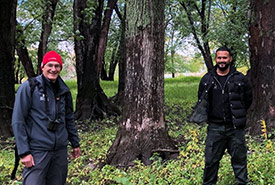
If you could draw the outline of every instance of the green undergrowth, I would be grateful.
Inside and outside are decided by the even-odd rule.
[[[198,85],[200,78],[196,77],[183,77],[174,79],[165,79],[165,121],[169,130],[169,134],[176,142],[179,151],[179,156],[177,160],[162,161],[160,157],[156,154],[152,155],[153,164],[146,166],[138,160],[135,161],[135,165],[127,168],[119,169],[113,166],[106,165],[101,169],[98,168],[98,163],[104,161],[108,150],[115,138],[118,127],[119,119],[114,117],[98,121],[94,121],[80,124],[77,123],[81,144],[82,155],[79,159],[70,160],[67,181],[68,185],[113,185],[117,184],[124,185],[143,185],[148,184],[155,185],[193,185],[202,184],[202,180],[204,163],[204,147],[206,135],[206,125],[198,125],[186,122],[186,120],[196,100]],[[248,173],[250,184],[261,185],[271,185],[275,183],[274,139],[266,139],[262,136],[252,137],[247,135],[248,157]],[[19,184],[22,179],[22,165],[20,165],[17,175],[17,181],[10,181],[9,176],[13,167],[14,158],[12,146],[7,143],[0,152],[0,184]],[[235,184],[234,174],[231,167],[229,154],[226,154],[221,161],[220,165],[218,181],[217,185],[231,185]],[[109,97],[115,95],[117,87],[117,82],[102,82],[101,84],[105,92]],[[69,82],[68,84],[72,90],[73,97],[76,98],[76,87],[75,82]],[[12,139],[5,142],[10,143]]]

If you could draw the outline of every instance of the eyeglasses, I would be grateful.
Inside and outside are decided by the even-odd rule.
[[[57,69],[60,69],[61,68],[60,64],[53,64],[49,63],[44,66],[46,66],[50,68],[54,68],[53,67]]]

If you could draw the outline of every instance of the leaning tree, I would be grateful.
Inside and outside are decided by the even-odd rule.
[[[106,163],[117,166],[127,166],[133,164],[134,159],[140,159],[143,163],[148,164],[152,162],[150,158],[154,152],[160,152],[162,157],[168,159],[175,156],[177,151],[173,143],[168,134],[164,120],[164,113],[163,109],[164,105],[164,12],[165,0],[128,0],[126,4],[126,66],[125,91],[122,121],[121,122],[115,139],[107,154]]]
[[[15,39],[16,12],[17,0],[11,0],[7,1],[1,0],[0,3],[0,65],[1,63],[0,72],[0,130],[0,136],[8,137],[13,135],[12,134],[11,124],[12,106],[13,108],[15,90],[14,89],[14,72],[13,65],[14,61]]]
[[[275,128],[275,61],[275,30],[275,6],[274,2],[268,1],[263,2],[255,0],[250,0],[252,16],[250,26],[250,35],[249,46],[251,54],[250,60],[251,68],[248,74],[253,86],[253,102],[249,114],[248,125],[252,134],[257,134],[261,133],[261,126],[260,121],[264,120],[267,125],[267,128],[270,130]]]
[[[186,13],[188,19],[189,25],[188,25],[195,40],[197,46],[201,53],[203,57],[208,70],[211,70],[213,67],[213,62],[212,60],[210,46],[208,38],[210,22],[211,8],[211,0],[203,0],[199,3],[197,4],[197,2],[192,0],[189,0],[185,1],[181,0],[180,3]],[[199,17],[199,21],[194,18],[193,12]],[[199,28],[201,30],[198,30],[198,26]],[[198,4],[201,4],[200,7]]]

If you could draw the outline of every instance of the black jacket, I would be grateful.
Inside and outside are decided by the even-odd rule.
[[[250,106],[252,102],[252,92],[250,84],[245,76],[241,72],[236,71],[235,67],[231,66],[229,75],[225,83],[224,87],[221,86],[215,76],[216,67],[203,76],[200,82],[198,94],[198,102],[193,113],[190,118],[190,121],[197,122],[209,121],[210,122],[222,123],[233,122],[234,126],[238,128],[244,128],[246,124],[246,116],[247,110]],[[216,110],[219,106],[221,110]],[[213,109],[214,106],[216,109]]]

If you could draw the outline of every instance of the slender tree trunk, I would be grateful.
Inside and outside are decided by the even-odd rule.
[[[99,76],[101,71],[102,62],[104,59],[105,49],[106,51],[107,40],[109,28],[110,23],[113,10],[117,2],[117,0],[108,0],[107,8],[106,9],[104,15],[103,23],[100,35],[99,46],[97,56],[97,72]]]
[[[194,2],[190,1],[187,2],[188,6],[183,1],[180,3],[184,9],[187,15],[189,22],[190,28],[191,26],[191,31],[193,35],[196,42],[197,46],[201,53],[203,57],[208,70],[210,70],[214,67],[212,59],[209,45],[207,37],[209,26],[208,22],[209,22],[210,13],[211,7],[211,0],[209,0],[209,7],[207,13],[208,13],[207,16],[208,19],[207,20],[205,15],[206,11],[206,0],[202,0],[202,6],[201,10],[198,8]],[[198,15],[201,19],[201,33],[202,31],[201,40],[198,33],[196,30],[195,22],[192,16],[191,10],[196,10]]]
[[[108,80],[110,81],[114,81],[114,76],[116,67],[118,62],[117,55],[118,52],[116,51],[118,50],[116,46],[113,50],[110,64],[109,71]]]
[[[251,134],[261,134],[261,127],[260,120],[264,120],[266,123],[269,131],[275,128],[275,61],[275,40],[274,34],[275,22],[275,6],[274,2],[269,1],[263,2],[254,0],[250,0],[252,13],[252,17],[250,25],[250,35],[249,46],[251,54],[250,60],[251,68],[248,75],[252,83],[253,89],[253,102],[249,112],[248,121],[247,125],[248,125]]]
[[[45,0],[46,7],[45,8],[45,13],[43,16],[42,26],[42,30],[41,34],[40,41],[38,49],[38,61],[37,70],[37,74],[41,74],[41,65],[43,58],[43,57],[47,51],[47,48],[48,40],[52,30],[53,19],[54,17],[56,7],[58,0]]]
[[[119,78],[118,93],[112,98],[115,103],[122,106],[124,102],[124,92],[125,86],[126,62],[126,52],[125,35],[126,25],[125,21],[126,15],[126,4],[124,7],[124,15],[121,14],[117,6],[115,8],[117,14],[120,19],[121,22],[120,27],[121,32],[120,39],[119,47],[118,52],[119,73]]]
[[[164,114],[163,110],[164,102],[164,12],[165,0],[128,0],[126,11],[126,23],[127,27],[126,34],[126,53],[127,59],[126,70],[125,103],[123,107],[123,117],[118,130],[115,140],[109,150],[106,163],[117,166],[127,166],[132,165],[135,159],[139,159],[146,164],[152,164],[150,158],[154,152],[160,152],[163,158],[169,159],[174,156],[175,148],[168,134],[164,121]]]
[[[103,60],[102,63],[101,72],[100,77],[101,75],[101,80],[106,80],[107,82],[108,78],[106,68],[105,60]]]
[[[19,44],[21,45],[17,45],[16,48],[17,54],[20,60],[21,61],[26,73],[29,79],[30,78],[36,76],[36,74],[35,74],[31,59],[29,56],[27,48],[23,45]]]
[[[29,79],[30,78],[36,76],[35,71],[34,73],[34,68],[30,57],[29,56],[28,49],[27,49],[25,44],[25,40],[23,36],[23,30],[22,26],[18,23],[17,22],[16,37],[16,51],[20,61],[21,61],[23,66],[24,66],[25,71]]]
[[[175,78],[175,72],[174,61],[175,51],[173,48],[171,51],[171,63],[173,67],[172,71],[173,69],[172,74],[172,78]],[[173,47],[173,46],[172,45],[172,47]]]
[[[0,71],[0,129],[0,137],[9,137],[13,135],[11,126],[12,108],[13,107],[15,91],[14,86],[14,61],[15,39],[16,12],[17,0],[11,0],[7,1],[0,1],[0,66],[1,64]]]
[[[76,110],[75,115],[76,119],[81,120],[100,118],[104,118],[108,115],[114,115],[120,114],[119,110],[113,105],[108,101],[107,97],[100,86],[99,81],[99,75],[97,72],[97,57],[101,27],[101,22],[104,0],[98,0],[94,12],[93,20],[89,20],[89,16],[85,14],[84,10],[87,8],[87,0],[74,0],[74,17],[75,25],[74,23],[75,41],[76,64],[78,91],[76,103]]]
[[[19,73],[20,75],[20,68],[21,64],[20,66],[21,61],[18,59],[18,62],[16,68],[14,64],[14,70],[15,78],[14,76],[15,80],[14,83],[17,84],[19,84],[20,80]]]

